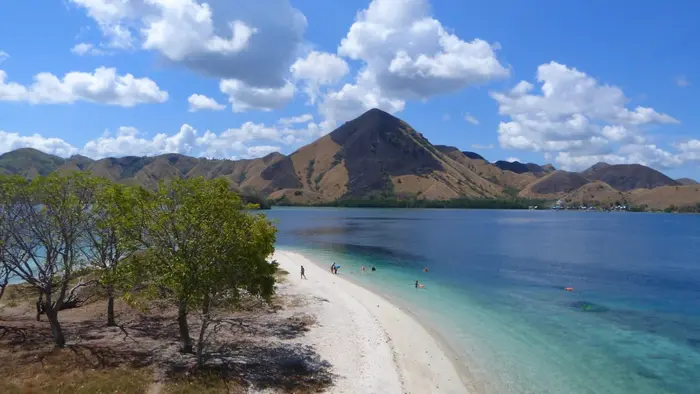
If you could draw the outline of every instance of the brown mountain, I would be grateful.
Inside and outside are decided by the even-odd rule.
[[[557,170],[537,180],[529,185],[518,194],[518,196],[526,198],[553,199],[558,199],[574,191],[589,182],[586,178],[577,173]]]
[[[497,161],[493,164],[500,169],[506,171],[510,171],[519,174],[528,173],[532,173],[538,176],[543,176],[554,171],[556,169],[550,164],[542,166],[532,163],[521,163],[517,161],[512,162],[506,161],[500,160],[502,161]]]
[[[461,197],[496,197],[502,194],[504,188],[479,176],[462,163],[443,153],[409,125],[401,120],[381,110],[372,109],[355,119],[346,123],[329,134],[291,154],[287,160],[279,162],[275,168],[267,168],[262,177],[270,180],[274,175],[278,189],[289,189],[288,193],[307,195],[311,192],[314,199],[320,195],[328,199],[337,199],[343,197],[355,198],[376,195],[412,196],[421,199],[447,199]]]
[[[608,184],[619,191],[627,191],[639,188],[651,189],[664,186],[675,186],[681,184],[656,170],[639,164],[629,164],[609,165],[605,163],[599,163],[582,172],[582,175],[591,180],[599,180]]]
[[[473,154],[468,156],[467,152],[461,152],[458,148],[442,145],[436,145],[437,149],[454,160],[460,163],[481,177],[505,188],[520,190],[537,179],[533,173],[527,172],[521,174],[510,171],[504,171],[482,158],[476,158],[481,156]]]
[[[346,198],[362,198],[372,196],[441,200],[461,197],[478,198],[497,198],[518,193],[520,197],[544,199],[596,200],[602,203],[626,198],[643,202],[653,208],[667,203],[678,206],[695,201],[695,189],[674,186],[681,184],[654,170],[640,165],[611,165],[600,163],[581,173],[557,171],[550,165],[540,166],[532,163],[504,162],[490,163],[478,154],[443,145],[434,146],[425,137],[403,121],[381,110],[373,109],[341,126],[329,134],[287,156],[277,153],[250,160],[214,160],[171,154],[147,157],[123,157],[94,160],[78,155],[65,159],[32,149],[21,149],[0,155],[0,174],[18,174],[29,177],[60,171],[86,170],[114,181],[154,188],[162,180],[200,176],[210,179],[223,177],[230,181],[233,188],[248,196],[255,195],[275,200],[283,198],[293,202],[310,204]],[[669,185],[650,193],[645,188]]]
[[[679,178],[681,179],[676,179],[676,183],[677,182],[682,185],[695,185],[699,184],[698,182],[693,179],[689,178]]]
[[[620,192],[604,182],[600,181],[593,181],[580,187],[562,198],[568,205],[575,205],[579,204],[587,206],[592,205],[612,206],[615,205],[627,205],[631,199],[629,193]]]
[[[633,203],[638,206],[645,206],[649,209],[657,210],[661,210],[671,206],[680,207],[694,206],[700,202],[700,185],[684,185],[680,186],[665,186],[652,189],[640,189],[630,192]]]

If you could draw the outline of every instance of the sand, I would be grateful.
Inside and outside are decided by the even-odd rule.
[[[308,312],[316,316],[317,323],[305,337],[306,343],[314,347],[320,356],[332,364],[336,377],[334,386],[327,392],[335,393],[467,393],[453,364],[434,337],[412,317],[380,296],[343,278],[342,272],[338,275],[330,274],[330,267],[321,267],[300,254],[282,250],[275,253],[274,258],[283,270],[290,271],[287,284],[299,292],[316,300],[307,304]],[[300,279],[300,265],[305,266],[307,279]]]

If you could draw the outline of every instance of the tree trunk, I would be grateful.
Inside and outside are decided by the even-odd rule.
[[[197,346],[197,363],[199,368],[203,367],[204,363],[203,357],[203,353],[205,342],[204,338],[207,327],[209,323],[209,319],[208,316],[204,316],[202,319]]]
[[[205,332],[208,326],[209,322],[209,309],[210,299],[209,297],[205,297],[202,314],[200,331],[197,346],[197,361],[198,367],[202,368],[204,363],[203,357],[203,353],[205,342]]]
[[[36,321],[41,321],[42,307],[43,297],[43,293],[39,292],[39,297],[36,303]]]
[[[181,302],[179,306],[178,315],[177,321],[179,326],[181,345],[181,353],[192,353],[193,349],[190,336],[189,335],[189,329],[187,319],[187,310],[185,302]]]
[[[114,314],[114,290],[112,286],[108,286],[107,290],[108,294],[107,315],[107,325],[108,327],[112,327],[116,326],[116,324]]]
[[[50,323],[50,324],[56,347],[63,348],[65,345],[65,338],[61,328],[60,323],[58,319],[58,312],[54,310],[51,306],[45,305],[45,312]]]

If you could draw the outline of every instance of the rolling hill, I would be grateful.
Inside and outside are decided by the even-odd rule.
[[[578,189],[589,182],[586,178],[577,173],[557,170],[541,178],[530,184],[518,194],[520,197],[527,198],[556,199],[560,198]]]
[[[602,181],[593,181],[580,187],[562,198],[566,203],[574,206],[579,205],[589,206],[592,205],[600,205],[606,207],[618,205],[627,205],[631,200],[631,196],[627,193],[619,191]]]
[[[611,165],[604,163],[599,163],[582,172],[583,176],[590,180],[597,180],[605,182],[614,188],[621,191],[628,191],[639,188],[650,189],[665,186],[675,186],[681,184],[658,171],[648,167],[638,164],[627,164]]]
[[[244,195],[303,204],[329,203],[341,199],[387,198],[392,199],[447,200],[458,198],[508,198],[516,195],[522,198],[554,200],[563,198],[568,201],[608,205],[617,201],[644,204],[656,210],[672,204],[676,206],[693,205],[700,200],[697,189],[681,185],[695,186],[694,180],[686,179],[674,180],[655,170],[641,165],[613,165],[599,163],[580,173],[555,170],[552,165],[499,161],[491,164],[479,154],[444,145],[434,145],[404,121],[378,109],[372,109],[328,134],[288,155],[273,153],[261,158],[234,161],[198,158],[172,153],[155,156],[106,158],[95,160],[77,154],[66,159],[28,148],[20,149],[0,155],[0,174],[16,174],[28,177],[48,174],[54,171],[87,171],[114,181],[154,189],[161,180],[202,176],[207,179],[222,178],[229,180],[233,188]]]

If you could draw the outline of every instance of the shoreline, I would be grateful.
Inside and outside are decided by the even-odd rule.
[[[317,300],[311,308],[319,323],[308,334],[309,344],[331,363],[335,372],[340,378],[329,392],[338,393],[366,392],[399,393],[455,393],[476,392],[470,381],[464,381],[469,373],[460,373],[452,359],[457,357],[433,330],[419,323],[416,315],[399,307],[385,298],[340,275],[333,275],[316,262],[299,253],[279,248],[272,257],[282,268],[290,273],[287,279],[294,288]],[[299,274],[301,265],[305,267],[307,279],[301,279]]]

